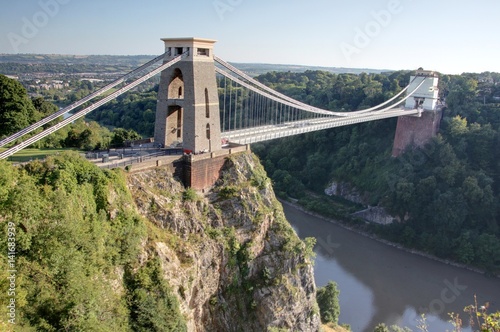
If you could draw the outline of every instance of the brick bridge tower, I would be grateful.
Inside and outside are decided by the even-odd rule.
[[[184,151],[188,153],[197,153],[217,151],[221,149],[220,126],[220,115],[213,49],[216,40],[196,38],[168,38],[163,40],[167,54],[164,60],[166,62],[181,54],[187,54],[182,60],[173,66],[168,68],[161,73],[158,95],[156,114],[154,138],[156,143],[167,146],[182,144]]]
[[[420,67],[410,79],[410,86],[407,91],[409,93],[416,89],[420,83],[424,82],[413,95],[406,100],[405,109],[417,109],[421,110],[418,116],[402,116],[398,118],[396,132],[393,145],[392,156],[396,157],[402,154],[408,146],[417,147],[422,147],[432,139],[438,132],[442,115],[441,106],[438,101],[438,77],[436,73],[431,71],[425,71]]]

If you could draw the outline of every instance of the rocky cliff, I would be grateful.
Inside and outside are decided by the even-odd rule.
[[[181,183],[172,177],[172,172],[167,168],[157,168],[128,175],[128,185],[138,210],[149,222],[147,239],[143,241],[140,263],[144,264],[159,256],[162,273],[179,302],[181,312],[186,320],[188,331],[318,331],[320,322],[315,296],[315,287],[310,256],[313,250],[299,239],[285,218],[280,203],[276,200],[271,184],[257,158],[249,153],[242,153],[227,160],[221,172],[221,176],[212,190],[204,194],[183,187]]]

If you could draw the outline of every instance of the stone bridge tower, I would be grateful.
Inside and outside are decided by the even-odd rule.
[[[164,60],[166,62],[180,55],[185,55],[181,61],[163,71],[160,80],[156,113],[154,138],[156,143],[166,147],[181,144],[186,153],[197,153],[217,151],[221,149],[220,125],[220,116],[213,50],[215,40],[196,38],[169,38],[163,39],[167,54]]]
[[[398,118],[395,137],[393,145],[392,156],[396,157],[402,154],[408,146],[422,147],[432,139],[438,132],[442,115],[441,106],[438,99],[438,77],[436,73],[431,71],[425,71],[420,67],[410,79],[410,85],[406,93],[410,93],[414,90],[424,81],[423,83],[413,95],[406,100],[405,109],[417,109],[421,110],[418,116],[402,116]]]

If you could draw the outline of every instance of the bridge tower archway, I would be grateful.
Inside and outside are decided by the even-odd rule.
[[[182,72],[179,68],[175,68],[172,75],[168,88],[168,95],[174,98],[180,99],[184,99],[183,91],[184,87],[184,81]]]

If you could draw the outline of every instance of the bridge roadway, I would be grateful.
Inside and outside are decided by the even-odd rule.
[[[361,114],[350,117],[327,117],[288,122],[280,124],[263,126],[224,132],[220,136],[232,143],[241,144],[248,144],[270,140],[300,134],[325,129],[365,122],[394,117],[409,115],[420,116],[422,111],[418,109],[410,109],[395,108],[380,112],[374,112],[367,114]]]

